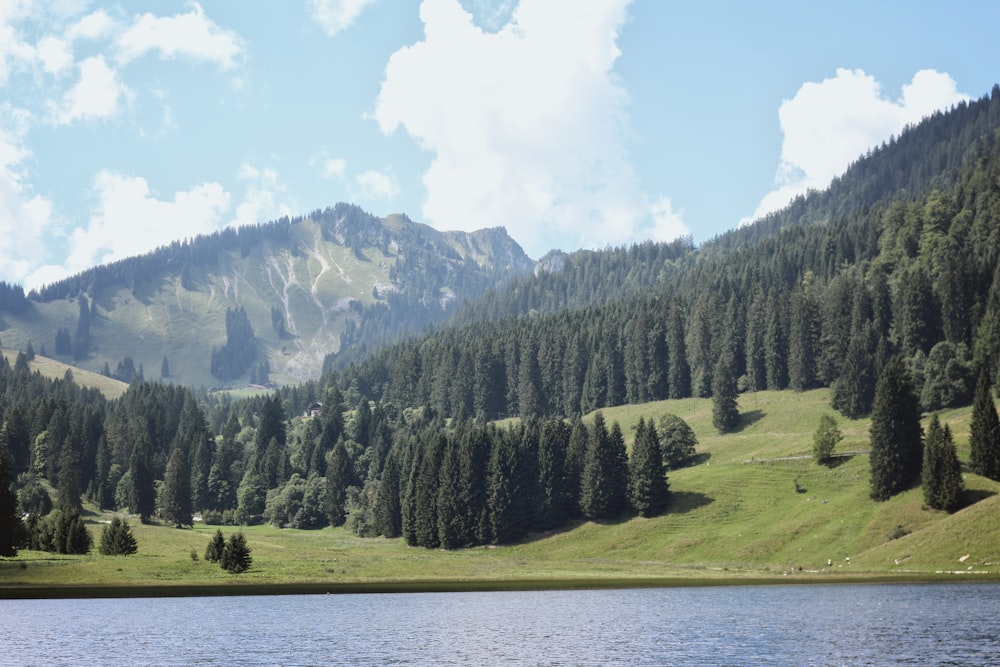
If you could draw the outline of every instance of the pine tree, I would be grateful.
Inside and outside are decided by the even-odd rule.
[[[161,509],[164,518],[171,522],[178,528],[185,525],[193,526],[193,517],[190,468],[187,454],[183,445],[174,448],[167,465],[163,481]]]
[[[614,439],[608,431],[602,413],[598,412],[595,416],[590,435],[581,481],[580,504],[583,515],[592,520],[606,519],[615,517],[625,508],[627,480],[627,456],[624,452],[624,443],[620,438],[620,428],[617,429],[618,437]]]
[[[128,523],[117,516],[112,518],[110,524],[105,526],[102,531],[99,548],[100,554],[113,556],[118,555],[129,555],[137,553],[137,542]]]
[[[148,429],[144,418],[140,423],[133,425],[132,434],[135,441],[129,461],[129,475],[128,504],[131,511],[139,515],[141,523],[147,523],[154,514],[156,495],[150,460],[151,456]]]
[[[538,458],[540,501],[537,506],[535,523],[538,529],[547,530],[563,525],[569,517],[573,495],[567,487],[566,458],[570,435],[570,429],[561,419],[548,419],[542,426],[538,448]]]
[[[668,488],[656,429],[651,421],[648,425],[641,417],[636,429],[635,438],[629,463],[629,477],[628,496],[631,507],[639,515],[645,517],[657,516],[665,510],[668,500]]]
[[[12,557],[16,556],[20,547],[24,546],[28,538],[27,531],[22,521],[17,497],[13,490],[13,470],[12,461],[5,445],[0,442],[0,557]]]
[[[327,455],[326,476],[326,515],[331,526],[335,527],[342,526],[346,520],[346,512],[347,490],[351,483],[351,462],[346,447],[345,442],[342,437],[337,442],[333,450]]]
[[[871,442],[870,462],[871,466],[871,498],[882,501],[908,488],[919,478],[923,456],[919,406],[904,362],[901,357],[897,356],[888,362],[877,383],[870,428]]]
[[[400,467],[395,447],[387,458],[383,468],[376,498],[375,519],[377,533],[387,538],[395,538],[400,536],[402,531],[401,522],[401,490]]]
[[[206,548],[204,559],[208,562],[220,562],[225,546],[225,538],[220,528],[216,532],[210,540]]]
[[[720,356],[715,366],[712,385],[713,411],[713,426],[722,433],[730,432],[736,429],[740,421],[740,414],[737,399],[738,393],[736,381],[733,373],[730,355],[726,354]]]
[[[989,376],[985,369],[980,374],[976,388],[970,430],[970,465],[973,472],[1000,482],[1000,424],[990,384]]]
[[[65,441],[59,456],[59,474],[57,488],[57,506],[66,509],[71,509],[78,512],[82,511],[81,492],[80,457],[68,436]]]
[[[957,509],[963,488],[961,469],[953,441],[951,431],[948,425],[941,426],[938,416],[934,414],[931,418],[925,440],[921,475],[924,495],[926,505],[932,508],[951,512]]]
[[[221,567],[231,573],[236,574],[244,572],[250,568],[252,564],[251,550],[246,541],[244,534],[240,531],[231,535],[225,544],[219,561]]]

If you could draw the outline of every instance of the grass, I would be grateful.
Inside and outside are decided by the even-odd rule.
[[[52,379],[63,378],[67,370],[71,371],[75,382],[81,386],[98,389],[108,399],[118,398],[128,389],[127,384],[100,374],[74,367],[54,359],[36,354],[35,359],[29,363],[29,368],[32,372],[37,371],[44,377]],[[12,366],[15,363],[19,350],[3,349],[0,352]]]
[[[756,398],[743,396],[744,429],[722,436],[711,428],[710,402],[685,400],[604,409],[607,421],[619,421],[628,439],[639,417],[658,419],[665,411],[682,415],[699,436],[699,464],[669,474],[672,501],[668,512],[660,517],[601,523],[582,522],[559,531],[533,536],[519,544],[451,551],[408,548],[402,540],[362,539],[341,528],[305,531],[256,526],[243,528],[253,552],[254,566],[243,575],[230,575],[201,557],[215,527],[201,525],[186,529],[133,523],[140,553],[130,557],[62,556],[25,551],[16,559],[0,561],[0,596],[87,594],[177,594],[239,592],[496,589],[819,581],[931,580],[959,576],[1000,581],[1000,484],[966,472],[966,507],[952,514],[924,509],[921,489],[912,489],[881,504],[869,500],[869,463],[866,454],[845,458],[832,467],[817,466],[811,459],[784,458],[808,454],[819,416],[827,411],[828,391],[811,392],[760,392]],[[846,436],[838,451],[866,449],[867,420],[837,420]],[[966,448],[969,408],[943,413],[943,421],[955,424],[960,448]],[[109,515],[93,512],[87,516],[96,539]]]

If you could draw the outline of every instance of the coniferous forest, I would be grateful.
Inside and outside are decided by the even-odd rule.
[[[739,424],[739,393],[830,387],[831,408],[846,417],[872,416],[872,499],[884,500],[923,478],[930,507],[954,508],[955,462],[950,432],[937,426],[924,440],[919,414],[974,403],[971,462],[983,475],[1000,479],[1000,432],[992,399],[1000,383],[1000,92],[999,85],[988,96],[935,115],[859,159],[829,189],[798,198],[782,211],[696,247],[689,240],[546,256],[534,274],[490,290],[417,336],[390,344],[367,344],[327,358],[323,378],[246,400],[134,377],[126,394],[111,401],[71,380],[47,380],[28,369],[28,350],[0,369],[0,486],[18,490],[15,499],[0,495],[0,516],[29,516],[0,554],[25,546],[67,552],[87,549],[77,527],[81,500],[179,526],[190,525],[197,513],[208,523],[243,524],[266,521],[295,529],[345,525],[362,536],[402,537],[411,545],[447,549],[512,542],[580,518],[603,520],[629,515],[654,516],[668,508],[670,472],[693,461],[697,442],[680,417],[639,423],[628,453],[621,427],[598,414],[585,426],[580,416],[611,406],[693,396],[712,398],[714,425],[723,432]],[[238,375],[255,360],[254,333],[241,309],[227,316],[228,344],[212,353],[213,373],[222,378]],[[25,308],[20,287],[0,284],[0,312]],[[82,275],[80,281],[101,280],[107,270],[138,277],[143,268],[128,262]],[[252,233],[219,236],[218,243],[253,242]],[[44,299],[73,297],[64,285],[40,294]],[[281,233],[273,222],[260,233]]]

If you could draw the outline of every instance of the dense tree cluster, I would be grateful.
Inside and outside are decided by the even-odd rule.
[[[227,308],[226,317],[226,331],[227,341],[224,346],[212,349],[210,366],[212,375],[224,381],[238,378],[246,372],[257,357],[257,342],[251,324],[244,308]]]

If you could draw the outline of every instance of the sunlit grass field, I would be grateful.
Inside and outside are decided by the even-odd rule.
[[[745,425],[739,432],[721,436],[711,427],[711,402],[705,399],[662,402],[602,410],[608,422],[619,421],[629,442],[639,417],[657,419],[668,411],[682,416],[699,437],[697,465],[668,474],[672,501],[666,514],[652,519],[634,518],[605,523],[582,522],[552,533],[532,535],[519,544],[451,551],[407,547],[404,540],[362,539],[342,528],[307,531],[261,526],[242,527],[252,551],[253,567],[246,573],[232,576],[203,558],[206,545],[217,527],[198,525],[194,529],[132,523],[140,552],[129,557],[61,556],[24,550],[17,558],[0,561],[0,595],[16,595],[27,586],[102,586],[126,591],[132,586],[201,587],[260,585],[277,587],[306,586],[310,591],[359,584],[401,589],[423,586],[442,588],[576,586],[820,580],[970,578],[1000,580],[1000,484],[965,472],[966,506],[953,514],[925,509],[920,487],[878,504],[869,499],[869,460],[865,453],[844,457],[828,468],[811,460],[812,435],[822,414],[829,412],[827,390],[805,392],[767,392],[740,396]],[[839,452],[867,452],[868,420],[837,420],[845,437],[838,447]],[[942,420],[953,425],[962,460],[967,461],[969,408],[942,413]],[[96,542],[109,515],[91,511],[87,517]],[[222,527],[226,536],[238,528]]]

